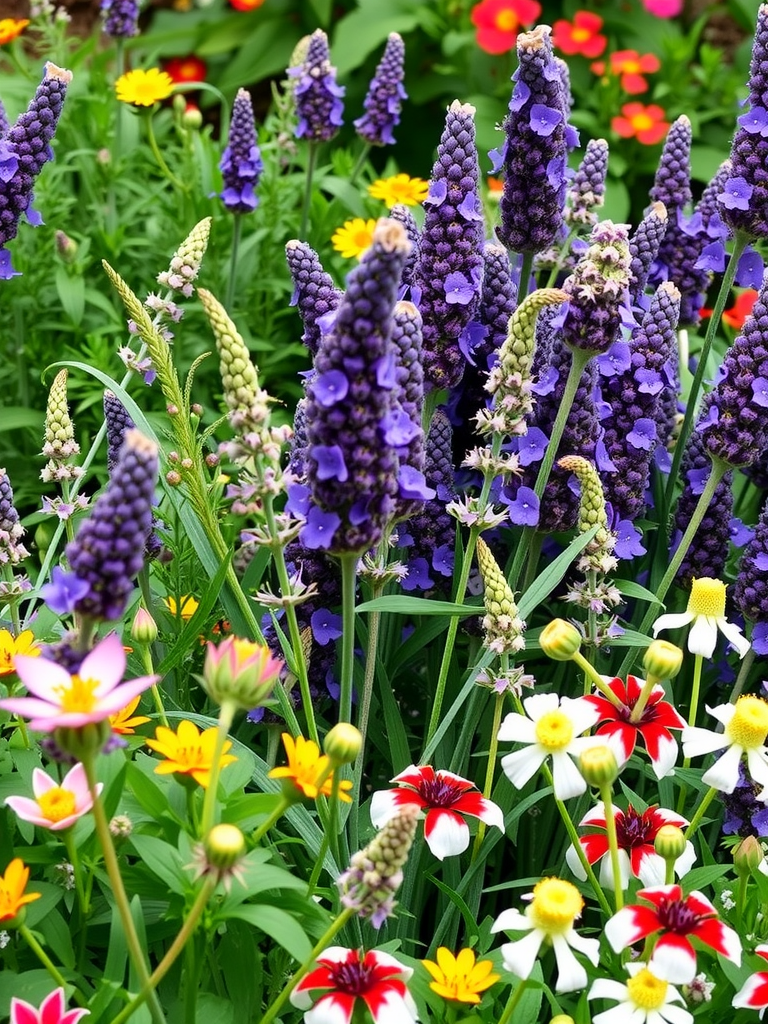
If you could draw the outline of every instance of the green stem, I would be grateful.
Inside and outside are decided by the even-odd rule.
[[[229,701],[224,701],[221,706],[219,715],[209,783],[205,792],[202,817],[202,835],[206,836],[213,826],[218,785],[221,768],[221,759],[223,751],[237,708],[236,703]]]
[[[528,978],[520,979],[520,983],[511,995],[503,1012],[497,1024],[509,1024],[513,1014],[519,1003],[522,996],[528,985]]]
[[[649,675],[646,679],[636,703],[633,708],[629,718],[630,724],[636,724],[640,722],[648,700],[654,688],[661,680],[657,676]]]
[[[350,822],[350,845],[353,850],[358,848],[358,816],[357,811],[365,762],[365,748],[371,705],[376,665],[381,619],[381,613],[373,610],[368,617],[368,639],[365,664],[365,671],[358,716],[358,728],[361,737],[360,748],[353,771],[352,807],[353,809]],[[383,585],[377,585],[372,588],[372,601],[383,595]]]
[[[154,131],[152,119],[154,112],[150,112],[146,118],[147,128],[147,134],[150,147],[157,162],[164,175],[174,187],[183,193],[188,192],[189,187],[176,176],[169,168],[158,146]]]
[[[34,935],[26,925],[21,925],[18,930],[25,942],[40,961],[57,984],[66,990],[68,984],[59,970],[51,960]]]
[[[255,846],[267,832],[286,811],[291,805],[291,801],[284,795],[281,801],[267,818],[251,835],[251,841]]]
[[[142,987],[146,987],[150,976],[142,947],[134,924],[128,899],[119,866],[103,803],[97,789],[97,782],[93,755],[85,756],[82,761],[93,803],[92,810],[96,834],[101,848],[105,866],[112,888],[112,892],[119,914],[130,958]],[[149,1008],[154,1024],[165,1024],[165,1018],[156,994],[153,990],[148,997]]]
[[[299,234],[300,239],[305,240],[309,222],[309,213],[312,195],[312,184],[317,158],[318,144],[313,142],[308,142],[308,149],[304,198],[302,210],[301,223]]]
[[[707,792],[699,804],[691,821],[684,833],[686,840],[690,839],[694,835],[700,824],[711,802],[718,795],[719,790],[712,786]]]
[[[306,899],[311,900],[314,894],[323,866],[323,863],[330,844],[330,829],[323,830],[323,838],[321,844],[308,884]]]
[[[695,727],[699,701],[703,659],[702,655],[696,654],[694,660],[693,678],[689,711],[688,724],[690,728]],[[685,759],[688,763],[684,764],[684,768],[689,766],[690,759]]]
[[[72,865],[77,899],[80,914],[83,921],[87,918],[89,912],[89,908],[86,900],[82,877],[81,864],[77,847],[74,842],[71,827],[63,830],[62,837],[67,853],[69,861]]]
[[[740,874],[739,878],[736,898],[735,921],[744,921],[746,908],[747,885],[748,885],[749,874]]]
[[[544,287],[549,288],[554,287],[557,277],[570,250],[571,245],[579,230],[578,225],[574,225],[570,229],[567,237],[559,249],[557,258]]]
[[[606,783],[599,786],[600,795],[604,805],[607,835],[614,886],[615,900],[615,908],[617,912],[623,908],[623,889],[619,859],[619,850],[615,815],[612,794],[612,788],[610,784]]]
[[[229,278],[227,286],[225,307],[231,316],[233,308],[237,270],[237,261],[242,231],[242,215],[235,212],[234,217],[232,244],[230,258],[230,267]]]
[[[484,785],[482,791],[484,798],[490,799],[495,771],[498,746],[498,735],[504,703],[504,693],[497,693],[495,697],[493,719],[491,727],[491,733]],[[486,829],[485,822],[480,821],[474,842],[471,857],[471,863],[478,856]],[[502,672],[508,668],[509,655],[503,655],[502,660]]]
[[[621,700],[610,688],[606,683],[597,670],[579,650],[573,655],[572,659],[583,671],[586,677],[588,677],[603,696],[607,699],[616,707],[623,707]]]
[[[196,898],[182,927],[163,958],[137,996],[113,1019],[112,1024],[124,1024],[137,1009],[149,998],[180,954],[192,934],[207,903],[217,884],[216,876],[208,876]]]
[[[746,684],[751,669],[755,659],[755,651],[751,646],[742,661],[737,678],[734,685],[729,698],[729,703],[735,704],[737,700]]]
[[[347,908],[337,917],[318,941],[309,956],[293,974],[261,1019],[259,1024],[271,1024],[289,997],[295,986],[309,970],[319,955],[356,912],[353,908]]]
[[[364,142],[363,146],[353,168],[353,169],[349,178],[349,184],[354,185],[358,176],[362,170],[368,157],[371,147],[370,143]]]
[[[342,627],[343,631],[342,642],[340,695],[339,700],[339,722],[351,722],[354,658],[355,624],[355,596],[357,576],[356,572],[359,555],[355,553],[347,553],[340,556],[342,583]]]
[[[534,254],[530,251],[522,254],[520,275],[518,285],[517,305],[519,306],[528,295],[533,265]]]
[[[151,693],[156,712],[162,725],[168,729],[169,723],[164,707],[158,684],[154,682],[149,689]],[[140,657],[145,675],[155,675],[154,666],[150,646],[146,644],[138,643]]]

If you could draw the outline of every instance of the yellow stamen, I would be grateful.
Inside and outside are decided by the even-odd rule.
[[[99,684],[99,680],[93,679],[83,679],[78,675],[72,675],[70,685],[64,685],[54,688],[54,693],[58,696],[61,710],[66,713],[81,713],[88,714],[94,709],[98,702],[94,692]]]
[[[768,734],[768,703],[760,698],[753,696],[743,696],[738,699],[735,712],[731,720],[725,728],[725,734],[735,743],[746,749],[755,749],[764,745]]]
[[[549,751],[556,751],[561,750],[568,746],[573,738],[573,727],[571,721],[562,711],[554,710],[543,715],[536,723],[535,735],[538,743]]]
[[[687,612],[696,616],[708,616],[716,619],[725,617],[725,607],[726,585],[721,580],[705,577],[693,580],[691,593],[688,601]]]
[[[495,26],[499,31],[512,32],[516,30],[520,22],[516,14],[510,10],[500,11],[495,18]]]
[[[75,795],[71,791],[58,787],[53,787],[36,800],[44,817],[53,822],[58,822],[74,814],[76,809]]]
[[[580,916],[584,902],[577,888],[569,882],[556,878],[545,878],[534,887],[532,901],[527,911],[527,915],[536,927],[543,929],[548,934],[563,934],[571,928],[575,919]]]
[[[667,982],[656,977],[647,968],[643,968],[633,977],[628,980],[627,987],[630,998],[637,1007],[647,1010],[657,1010],[665,1004],[668,986]]]

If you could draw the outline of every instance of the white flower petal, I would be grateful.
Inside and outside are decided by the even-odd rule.
[[[556,693],[543,693],[541,694],[535,694],[526,698],[523,702],[524,709],[531,720],[535,722],[539,720],[544,714],[559,709],[560,699]]]
[[[606,1011],[601,1012],[592,1018],[592,1024],[645,1024],[647,1019],[645,1011],[636,1007],[631,1001],[625,1001]]]
[[[717,626],[733,647],[737,648],[740,658],[744,657],[751,647],[751,643],[743,634],[739,626],[734,623],[728,622],[725,618],[717,619]]]
[[[678,755],[678,743],[671,734],[669,737],[659,736],[657,741],[658,749],[658,756],[652,760],[652,766],[657,779],[661,779],[671,774],[675,766]]]
[[[638,868],[638,876],[644,887],[654,887],[664,885],[666,876],[666,861],[652,850],[642,852]]]
[[[582,881],[586,880],[587,876],[584,870],[580,859],[573,845],[570,845],[566,851],[565,858],[568,866],[575,877]]]
[[[352,1015],[347,1009],[336,1000],[335,994],[331,993],[321,998],[312,1009],[306,1012],[304,1016],[304,1024],[350,1024]]]
[[[516,908],[510,908],[501,912],[492,926],[491,930],[492,934],[501,931],[528,931],[533,930],[534,926],[528,917],[522,913]]]
[[[585,988],[588,982],[586,970],[578,961],[564,936],[555,934],[550,937],[554,949],[558,970],[558,974],[555,991],[559,993],[576,991]]]
[[[615,890],[612,864],[609,852],[601,858],[599,881],[604,888]],[[620,883],[622,890],[626,889],[630,879],[632,877],[631,864],[627,851],[623,849],[619,849],[618,856]]]
[[[712,658],[717,641],[717,620],[710,616],[698,615],[694,620],[689,632],[687,645],[690,652],[708,659]]]
[[[563,937],[570,946],[587,957],[594,966],[598,965],[600,954],[600,944],[598,939],[594,939],[581,936],[574,928],[571,928]]]
[[[725,726],[729,724],[736,711],[736,704],[726,703],[712,707],[706,705],[706,709],[709,714]]]
[[[516,941],[502,945],[501,949],[504,968],[517,977],[525,980],[529,977],[545,935],[540,929],[533,929],[529,934]]]
[[[459,855],[467,849],[470,839],[469,829],[465,821],[453,811],[433,808],[428,811],[425,823],[425,839],[430,850],[437,859],[442,860],[448,856]]]
[[[416,1013],[416,1007],[408,993],[405,999],[394,991],[388,991],[384,995],[375,1015],[375,1024],[409,1024],[417,1020]]]
[[[587,785],[575,763],[565,751],[558,751],[552,754],[552,769],[554,788],[554,794],[557,799],[564,801],[576,796],[580,795],[586,791]]]
[[[702,775],[702,781],[707,785],[729,794],[733,792],[739,782],[739,764],[744,750],[739,744],[734,744]]]
[[[389,790],[380,790],[373,793],[370,806],[370,817],[375,828],[379,829],[399,813],[404,804],[409,803],[421,807],[421,802],[415,793],[407,788]],[[409,795],[414,799],[408,799]]]
[[[682,1007],[672,1005],[671,1002],[666,1002],[659,1012],[660,1018],[670,1024],[690,1024],[694,1019],[693,1015],[686,1009]],[[670,995],[668,990],[667,1000],[671,1000],[672,996]]]
[[[747,759],[749,772],[753,780],[763,786],[768,786],[768,762],[765,747],[748,749],[747,752]]]
[[[594,725],[600,719],[600,711],[594,704],[583,697],[575,698],[562,697],[560,705],[560,709],[569,719],[573,727],[574,735],[578,736]]]
[[[536,727],[534,722],[524,716],[517,713],[512,712],[506,715],[500,726],[497,738],[503,742],[509,742],[532,743],[536,742]]]
[[[547,756],[546,750],[537,745],[533,745],[505,755],[501,759],[501,766],[508,779],[516,788],[520,789],[533,777],[544,762]]]
[[[588,999],[600,998],[620,1001],[627,999],[627,986],[614,980],[605,978],[598,978],[593,983],[588,994]]]
[[[755,994],[760,987],[764,984],[764,980],[760,976],[766,972],[758,972],[747,979],[742,987],[732,1000],[732,1004],[734,1008],[750,1008],[757,1009],[753,1002]]]
[[[694,618],[693,613],[686,612],[673,614],[665,614],[659,617],[652,626],[654,637],[656,637],[660,631],[679,628],[691,622]]]
[[[684,756],[689,759],[693,757],[702,756],[727,746],[730,741],[723,734],[719,734],[707,729],[696,727],[688,727],[682,731],[681,737],[683,746]]]

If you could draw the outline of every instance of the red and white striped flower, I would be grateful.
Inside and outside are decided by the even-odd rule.
[[[650,807],[645,812],[638,812],[630,804],[625,811],[614,807],[614,815],[619,850],[618,856],[622,890],[626,888],[631,876],[639,878],[644,886],[664,885],[666,870],[665,860],[655,852],[654,843],[660,828],[666,824],[682,828],[689,824],[686,819],[664,808]],[[580,826],[588,826],[602,830],[580,837],[579,841],[591,866],[600,862],[599,882],[607,888],[614,888],[613,874],[611,866],[604,803],[601,801],[581,819]],[[695,862],[696,854],[692,843],[688,840],[684,853],[675,861],[675,871],[678,877],[684,876]],[[573,873],[583,881],[586,877],[575,849],[571,846],[566,853],[566,860]]]
[[[642,738],[652,762],[654,772],[659,779],[671,773],[677,759],[678,744],[670,730],[682,730],[687,724],[672,705],[664,700],[665,692],[661,685],[654,686],[637,721],[632,721],[632,715],[645,683],[642,679],[628,674],[626,684],[618,677],[606,681],[608,687],[615,695],[620,703],[616,704],[598,692],[584,698],[598,710],[600,723],[596,734],[611,739],[611,746],[621,763],[627,761],[634,751],[638,738]]]
[[[448,771],[435,769],[430,766],[411,766],[391,780],[404,788],[374,792],[371,802],[371,820],[376,828],[380,828],[399,813],[405,805],[417,806],[425,815],[425,839],[432,853],[441,861],[447,856],[460,854],[468,848],[470,837],[469,829],[461,815],[469,815],[504,830],[503,815],[498,805],[483,797],[472,782]]]
[[[375,1024],[413,1024],[417,1019],[417,1009],[405,984],[414,972],[387,953],[375,950],[364,953],[358,950],[332,946],[325,949],[317,961],[318,966],[304,977],[291,993],[290,1002],[303,1011],[305,1024],[350,1024],[356,1009],[367,1008]]]
[[[718,919],[716,907],[699,892],[695,891],[684,897],[680,885],[672,884],[640,890],[637,895],[653,906],[632,905],[622,908],[605,925],[605,934],[615,953],[658,931],[664,930],[654,948],[648,967],[655,976],[674,984],[689,984],[696,976],[696,954],[688,936],[694,937],[738,965],[741,960],[741,942],[736,932]]]
[[[756,973],[749,977],[733,999],[732,1004],[734,1008],[751,1008],[760,1011],[758,1016],[762,1019],[768,1004],[768,971],[756,972]],[[756,947],[754,952],[768,962],[768,944],[761,944]]]

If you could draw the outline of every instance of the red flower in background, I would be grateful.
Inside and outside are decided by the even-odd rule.
[[[654,104],[646,106],[638,102],[633,102],[624,105],[621,109],[621,116],[614,117],[611,122],[611,126],[614,132],[623,138],[636,138],[641,143],[647,145],[653,145],[659,142],[665,137],[670,125],[665,119],[665,111],[659,106]]]
[[[747,289],[737,296],[732,307],[722,313],[722,320],[731,327],[739,331],[743,326],[746,319],[752,312],[753,307],[758,297],[758,292],[753,289]]]
[[[597,14],[586,11],[577,11],[574,16],[572,23],[565,20],[554,21],[552,39],[554,47],[569,56],[580,55],[590,58],[599,57],[603,52],[607,44],[607,38],[599,33],[603,25],[603,19]]]
[[[534,0],[483,0],[471,11],[471,20],[477,29],[476,38],[478,46],[486,52],[492,54],[499,54],[507,52],[514,48],[517,36],[521,29],[536,22],[542,11],[541,4]]]
[[[184,57],[175,57],[164,63],[163,69],[171,78],[175,84],[180,84],[194,82],[201,82],[205,80],[207,69],[205,62],[197,56],[191,55]]]
[[[234,10],[249,12],[259,8],[266,0],[229,0],[231,6]]]
[[[644,75],[658,71],[661,65],[659,59],[653,54],[640,55],[634,50],[616,51],[610,55],[608,71],[611,74],[620,76],[621,86],[624,91],[633,95],[648,91],[648,83]],[[592,70],[597,74],[601,75],[607,72],[605,62],[601,61],[592,65]]]

